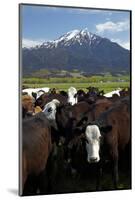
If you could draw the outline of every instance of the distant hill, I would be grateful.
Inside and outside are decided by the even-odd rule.
[[[52,70],[50,69],[68,70],[77,69],[81,71],[92,73],[96,73],[110,71],[108,72],[125,71],[130,71],[130,51],[122,47],[118,44],[110,41],[109,39],[100,37],[100,36],[91,33],[86,29],[82,30],[74,30],[67,33],[63,35],[57,39],[53,41],[44,42],[42,45],[37,46],[33,48],[23,48],[22,53],[22,62],[23,74],[29,74],[40,69],[47,69]]]

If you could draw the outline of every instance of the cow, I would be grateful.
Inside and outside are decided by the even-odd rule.
[[[124,102],[119,102],[118,104],[113,106],[105,112],[101,113],[99,117],[94,121],[90,123],[83,124],[80,128],[76,129],[78,134],[82,135],[82,138],[85,139],[85,146],[87,153],[87,162],[91,164],[96,163],[97,165],[97,184],[96,186],[97,190],[101,189],[101,185],[100,181],[101,181],[102,170],[103,166],[106,161],[106,160],[110,160],[112,165],[112,169],[114,188],[118,189],[119,174],[118,171],[118,164],[120,159],[120,155],[125,152],[127,146],[130,145],[131,141],[130,134],[130,113],[129,106]],[[84,133],[85,134],[80,134],[80,133]],[[130,156],[132,155],[127,155]]]
[[[35,98],[35,100],[41,96],[42,94],[47,93],[49,92],[50,88],[46,87],[42,88],[27,88],[22,90],[22,92],[28,94],[30,96]]]
[[[34,99],[38,99],[41,95],[45,93],[45,91],[43,90],[38,90],[36,93],[36,98]]]
[[[56,94],[57,92],[56,93],[56,88],[53,88],[48,91],[52,94]]]
[[[44,113],[51,124],[53,124],[53,125],[57,131],[56,116],[56,108],[60,105],[60,101],[56,100],[58,99],[53,99],[52,101],[46,104],[42,112]]]
[[[44,109],[45,105],[54,99],[56,99],[62,104],[66,104],[67,102],[67,97],[60,94],[56,94],[58,93],[54,94],[45,94],[41,95],[37,100],[36,99],[35,106],[40,106],[42,110]]]
[[[46,185],[46,181],[48,181],[47,177],[50,176],[50,172],[46,171],[46,167],[50,156],[53,156],[53,153],[56,154],[55,147],[56,147],[54,129],[52,125],[51,125],[43,112],[41,112],[29,118],[24,119],[22,123],[22,193],[23,195],[28,194],[30,193],[27,189],[27,182],[29,179],[29,177],[33,177],[34,185],[34,189],[33,194],[37,194],[37,189],[39,189],[39,192],[44,194],[49,192],[49,188]]]
[[[72,87],[71,86],[68,90],[68,101],[67,99],[68,103],[70,103],[72,105],[77,104],[78,100],[77,99],[77,92],[76,88]]]
[[[88,90],[87,95],[88,96],[99,97],[104,95],[104,91],[102,89],[101,91],[96,87],[92,87],[90,86],[86,88]]]
[[[23,118],[29,115],[30,117],[34,112],[34,105],[35,101],[34,98],[28,95],[22,95],[22,116]]]
[[[61,90],[60,92],[59,90],[59,95],[60,93],[63,97],[64,96],[68,98],[68,95],[66,91]]]
[[[27,93],[29,96],[33,97],[32,93],[36,93],[38,91],[34,88],[27,88],[22,90],[23,93]]]
[[[94,121],[102,112],[108,109],[113,105],[112,101],[111,101],[106,98],[107,99],[100,99],[95,102],[97,103],[93,103],[85,101],[78,102],[78,103],[72,106],[70,105],[61,105],[61,104],[55,109],[57,109],[56,116],[56,122],[61,135],[65,137],[66,144],[72,137],[72,133],[74,128],[80,124],[85,118],[87,122],[89,122]]]
[[[111,97],[115,94],[118,94],[116,95],[120,96],[120,90],[121,92],[120,87],[119,89],[112,91],[103,95],[106,97]]]
[[[83,101],[73,105],[74,106],[68,104],[66,105],[62,105],[60,104],[56,109],[56,123],[61,136],[63,136],[65,140],[66,144],[72,137],[72,131],[81,120],[86,113],[88,112],[91,107],[92,106],[88,103],[84,101]]]
[[[113,104],[113,103],[110,99],[104,98],[102,99],[98,99],[93,105],[92,103],[91,109],[89,114],[93,116],[93,118],[90,118],[92,121],[97,119],[101,113],[109,109]]]

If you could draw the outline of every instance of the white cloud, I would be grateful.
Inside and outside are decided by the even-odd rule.
[[[28,47],[26,48],[35,47],[37,45],[43,44],[42,43],[46,40],[32,40],[24,38],[23,40],[22,38],[22,47]]]
[[[129,29],[129,21],[127,20],[123,21],[120,21],[115,23],[111,21],[107,21],[107,22],[101,24],[97,24],[96,27],[97,33],[104,33],[105,31],[112,32],[119,32],[124,31]]]
[[[119,39],[113,39],[112,37],[111,41],[114,42],[118,43],[119,45],[126,49],[130,50],[130,42],[126,41],[123,41]]]

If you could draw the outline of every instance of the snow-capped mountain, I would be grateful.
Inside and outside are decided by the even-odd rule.
[[[129,70],[130,62],[130,52],[122,47],[116,43],[112,42],[108,38],[103,38],[97,35],[90,32],[86,28],[82,30],[75,30],[68,32],[57,39],[52,41],[48,41],[43,43],[42,44],[32,48],[24,48],[22,54],[23,52],[23,70],[24,72],[36,70],[43,68],[56,69],[64,69],[68,70],[72,69],[77,68],[81,70],[91,72],[125,70]]]
[[[63,35],[59,38],[53,41],[45,42],[40,46],[42,47],[51,48],[55,48],[59,46],[59,47],[62,46],[69,46],[74,44],[77,43],[80,45],[84,45],[82,44],[84,43],[88,45],[95,45],[99,43],[102,38],[96,35],[89,32],[87,28],[84,29],[80,31],[81,30],[75,30],[68,32],[67,33]]]

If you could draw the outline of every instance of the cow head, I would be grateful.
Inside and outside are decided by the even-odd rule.
[[[71,86],[68,90],[68,103],[70,103],[72,105],[77,104],[78,100],[77,99],[77,92],[76,88],[72,87]]]
[[[100,161],[100,154],[101,142],[101,138],[105,137],[104,136],[104,134],[106,134],[111,131],[112,127],[113,126],[100,127],[99,129],[99,126],[95,125],[88,125],[86,128],[85,133],[86,145],[87,157],[87,161],[90,163],[95,163]],[[102,131],[102,136],[101,134]]]
[[[32,97],[28,95],[23,95],[22,98],[22,104],[23,118],[26,114],[26,116],[32,116],[34,112],[34,107],[35,99]]]
[[[87,161],[90,163],[94,163],[99,161],[100,159],[99,153],[100,149],[100,138],[101,136],[100,131],[97,125],[88,125],[86,128],[85,134],[86,138],[86,145],[87,157]]]
[[[48,119],[49,120],[55,120],[56,112],[56,108],[60,103],[57,99],[53,99],[52,101],[46,104],[43,110],[44,113]]]
[[[37,93],[36,99],[37,99],[42,95],[46,93],[42,90],[40,90],[38,91],[37,91],[36,95]]]

